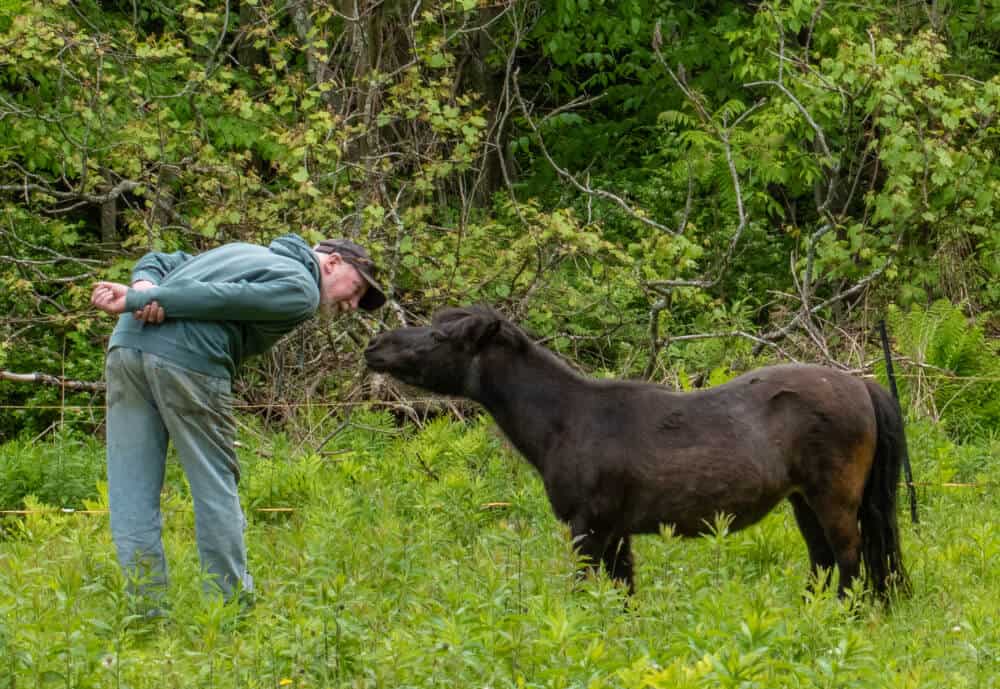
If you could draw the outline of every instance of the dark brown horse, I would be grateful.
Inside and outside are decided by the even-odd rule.
[[[436,314],[430,327],[403,328],[380,334],[364,353],[369,367],[433,392],[469,398],[484,405],[513,444],[540,473],[556,517],[569,524],[578,551],[592,567],[602,562],[608,573],[634,589],[630,534],[655,533],[666,524],[685,537],[707,533],[719,513],[731,516],[730,530],[738,530],[759,521],[784,499],[788,499],[807,546],[814,576],[837,565],[841,595],[864,567],[870,589],[887,600],[892,589],[907,589],[896,519],[897,486],[906,444],[898,405],[882,386],[829,368],[812,365],[782,365],[765,367],[703,392],[676,393],[653,383],[591,380],[583,377],[489,308],[448,308]]]

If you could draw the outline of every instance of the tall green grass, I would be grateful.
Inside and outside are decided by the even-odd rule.
[[[353,425],[316,454],[285,438],[244,433],[242,490],[250,522],[247,538],[259,594],[256,606],[245,613],[202,594],[189,497],[179,472],[171,467],[164,498],[165,544],[171,569],[170,616],[158,622],[131,617],[114,557],[106,517],[42,513],[4,521],[0,547],[0,688],[385,687],[616,687],[632,689],[702,687],[984,687],[1000,686],[1000,532],[1000,499],[993,489],[923,487],[919,529],[901,515],[904,551],[915,594],[888,613],[867,603],[841,603],[828,590],[806,595],[807,557],[789,510],[781,508],[760,524],[737,534],[683,541],[666,534],[636,538],[638,592],[631,601],[604,577],[577,581],[567,530],[552,517],[541,483],[530,467],[510,450],[488,421],[434,421],[422,430],[396,427],[388,415],[355,413]],[[967,452],[927,426],[914,425],[910,433],[917,478],[950,476],[965,464],[954,453]],[[988,481],[1000,479],[996,446],[980,445],[981,457],[965,475]],[[85,442],[66,451],[84,465],[100,461],[101,446]],[[51,460],[64,451],[54,446],[20,449]],[[293,513],[257,512],[257,508],[295,506]],[[88,501],[102,502],[95,485]]]

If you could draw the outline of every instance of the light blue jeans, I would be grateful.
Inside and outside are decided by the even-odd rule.
[[[107,398],[107,461],[111,530],[121,567],[129,581],[129,591],[155,600],[162,598],[168,577],[161,535],[160,497],[164,479],[168,440],[173,443],[191,489],[194,507],[197,544],[203,569],[208,572],[227,600],[239,589],[251,594],[254,582],[247,571],[244,532],[246,524],[237,493],[239,467],[234,448],[236,427],[229,380],[192,371],[155,355],[128,348],[115,348],[108,353],[106,361]]]

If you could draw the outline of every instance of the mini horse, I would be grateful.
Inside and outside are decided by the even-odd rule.
[[[718,513],[732,516],[731,531],[758,522],[787,497],[808,549],[813,577],[837,565],[840,596],[865,567],[867,586],[887,601],[891,590],[907,591],[896,518],[897,485],[906,446],[900,411],[894,399],[880,385],[817,365],[781,365],[764,367],[709,390],[676,393],[656,384],[585,379],[491,309],[472,307],[445,309],[435,314],[431,327],[406,327],[382,333],[364,351],[368,367],[435,393],[468,398],[484,405],[519,452],[539,471],[555,515],[569,525],[578,551],[591,568],[600,565],[634,591],[630,534],[656,533],[666,524],[686,538],[706,533]]]

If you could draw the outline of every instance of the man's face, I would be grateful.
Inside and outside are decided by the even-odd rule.
[[[368,284],[355,267],[343,259],[339,253],[332,253],[324,256],[321,262],[321,304],[327,306],[335,314],[347,313],[357,309],[360,300],[368,288]]]

